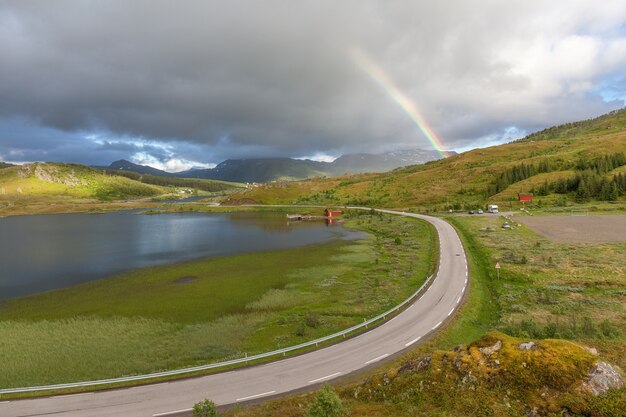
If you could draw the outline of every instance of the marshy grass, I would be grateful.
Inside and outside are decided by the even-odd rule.
[[[252,253],[136,270],[69,288],[8,301],[0,306],[0,356],[4,370],[0,375],[0,387],[12,387],[108,378],[189,366],[269,351],[326,335],[361,322],[397,304],[413,292],[424,280],[432,268],[435,237],[430,225],[418,220],[365,214],[355,216],[349,221],[353,226],[369,233],[367,238],[355,241],[337,241],[326,244],[262,253]],[[402,230],[402,244],[396,244],[397,230]]]

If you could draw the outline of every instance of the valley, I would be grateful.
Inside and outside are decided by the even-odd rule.
[[[460,234],[467,253],[472,286],[464,305],[437,334],[367,373],[366,383],[346,379],[336,390],[353,415],[394,416],[430,415],[451,412],[469,416],[479,411],[501,415],[501,396],[506,394],[512,415],[522,415],[529,406],[545,416],[567,408],[588,415],[618,416],[625,399],[623,389],[571,403],[593,357],[580,353],[568,357],[570,346],[586,346],[609,363],[624,369],[626,321],[623,299],[624,243],[620,236],[626,210],[623,187],[626,114],[620,111],[591,120],[552,128],[509,144],[467,152],[441,160],[379,174],[361,174],[267,183],[245,189],[239,184],[217,183],[215,191],[202,190],[212,186],[212,182],[188,188],[199,200],[173,204],[162,201],[184,195],[180,183],[160,184],[149,175],[126,172],[102,180],[91,168],[83,168],[99,181],[77,179],[83,167],[43,169],[26,175],[19,167],[3,167],[5,213],[36,213],[37,203],[52,211],[114,210],[124,207],[143,207],[149,214],[182,213],[280,212],[306,214],[317,209],[261,207],[265,204],[298,204],[337,207],[368,204],[436,215],[451,223]],[[398,302],[423,280],[434,258],[431,236],[413,220],[345,210],[348,227],[369,232],[367,239],[147,268],[128,272],[89,284],[13,300],[0,307],[0,323],[11,341],[5,354],[25,358],[10,368],[4,385],[54,383],[176,368],[273,349],[345,328]],[[494,391],[487,377],[468,391],[432,370],[417,374],[397,372],[425,357],[446,359],[449,350],[472,352],[473,346],[485,346],[496,340],[513,345],[532,341],[565,356],[560,365],[577,373],[566,383],[550,381],[518,391],[516,383],[526,377],[518,362],[509,366],[513,376]],[[302,415],[302,405],[311,401],[309,393],[249,408],[230,410],[226,415]],[[76,349],[36,351],[40,345],[28,342],[45,330],[46,338],[75,340]],[[217,291],[235,303],[204,310],[204,299]],[[229,286],[235,276],[250,280],[240,298]],[[84,335],[98,335],[117,342],[117,347],[100,351],[94,347],[99,339]],[[487,204],[499,204],[502,214],[468,214],[468,210],[485,209]],[[418,395],[412,392],[415,377],[432,388]],[[351,301],[334,312],[338,298],[327,298],[327,284],[334,295]],[[72,360],[83,357],[73,367],[59,358],[70,351]],[[261,206],[215,206],[218,202],[240,202]],[[518,201],[519,194],[534,196],[529,204]],[[107,366],[93,368],[91,356]],[[44,202],[73,201],[69,207]],[[255,276],[274,277],[277,281],[255,280]],[[353,397],[366,386],[370,395]],[[510,348],[500,362],[514,357]],[[452,403],[448,392],[464,401]],[[418,250],[419,266],[411,259]],[[385,388],[371,383],[383,379]],[[270,287],[255,288],[262,281]]]

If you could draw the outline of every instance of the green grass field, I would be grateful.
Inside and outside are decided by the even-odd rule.
[[[470,271],[470,288],[464,304],[449,323],[436,334],[401,357],[337,386],[345,414],[352,417],[477,416],[500,417],[527,417],[533,409],[539,416],[560,417],[565,416],[622,417],[626,408],[626,389],[615,390],[597,397],[580,393],[579,387],[595,360],[606,360],[624,369],[626,365],[625,313],[626,244],[558,244],[551,242],[524,226],[508,230],[501,229],[502,217],[486,216],[452,216],[447,218],[459,232],[467,252]],[[276,416],[305,417],[315,394],[297,395],[251,407],[232,410],[224,414],[230,417],[269,417]],[[479,347],[492,346],[497,339],[503,341],[503,349],[496,356],[488,357],[479,352]],[[539,344],[540,349],[527,353],[518,349],[517,344],[530,340]],[[503,266],[499,281],[493,267],[498,259]],[[596,347],[600,356],[593,356],[581,346]],[[425,357],[431,364],[420,370],[414,370]],[[505,332],[518,336],[514,339]]]
[[[412,293],[424,280],[434,266],[433,255],[436,239],[430,225],[421,221],[393,216],[356,213],[349,216],[349,226],[370,233],[367,238],[272,252],[246,254],[137,270],[74,287],[10,301],[0,307],[0,357],[5,358],[0,376],[0,387],[8,387],[66,382],[120,376],[198,364],[272,350],[329,334],[363,321],[395,305]]]
[[[626,244],[590,244],[558,243],[548,240],[521,223],[514,222],[512,231],[500,228],[503,218],[486,216],[460,220],[464,227],[475,236],[487,253],[487,262],[493,266],[497,260],[502,266],[499,282],[495,279],[493,267],[489,272],[490,279],[497,281],[498,297],[501,307],[501,317],[498,327],[511,335],[538,337],[552,337],[574,339],[622,339],[626,332],[626,307],[624,303],[626,294]]]

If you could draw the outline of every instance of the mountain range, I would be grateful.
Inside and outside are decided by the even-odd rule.
[[[224,161],[213,168],[205,169],[193,169],[175,173],[171,173],[148,166],[135,164],[126,160],[115,161],[107,167],[97,167],[112,170],[130,171],[142,174],[157,176],[206,179],[237,182],[266,182],[276,180],[296,180],[317,177],[332,177],[349,173],[383,172],[404,166],[420,164],[442,158],[441,154],[434,150],[411,149],[377,154],[360,153],[344,155],[331,162],[324,162],[305,159],[279,158],[229,159]],[[444,151],[445,156],[456,155],[454,151]]]
[[[426,164],[408,166],[387,172],[359,174],[344,178],[316,178],[303,182],[292,182],[275,186],[261,187],[246,192],[245,197],[262,204],[289,204],[348,205],[378,207],[416,207],[441,210],[484,207],[488,203],[505,203],[510,207],[520,194],[535,194],[537,203],[565,205],[568,200],[582,202],[591,200],[621,202],[626,196],[626,107],[595,118],[551,127],[506,144],[476,149]]]

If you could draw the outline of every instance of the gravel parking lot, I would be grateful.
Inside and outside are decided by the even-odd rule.
[[[613,243],[626,242],[626,215],[600,215],[598,216],[591,215],[587,216],[549,216],[527,217],[517,217],[514,219],[528,226],[537,232],[550,239],[558,242],[571,243]]]

